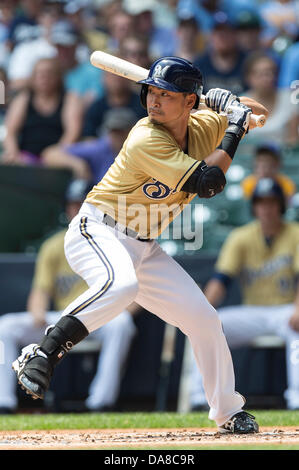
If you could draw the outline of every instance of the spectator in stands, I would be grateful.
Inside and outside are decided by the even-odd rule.
[[[208,48],[205,54],[199,57],[195,60],[195,64],[202,70],[204,81],[204,93],[213,88],[219,88],[228,89],[238,96],[244,91],[245,87],[242,75],[242,68],[246,56],[239,48],[237,42],[237,34],[234,26],[226,13],[221,11],[216,14],[214,18],[214,25],[209,40]]]
[[[240,48],[245,52],[254,51],[261,49],[262,45],[261,37],[262,29],[262,20],[257,10],[255,13],[251,10],[241,10],[235,17],[234,22],[237,33],[237,40]]]
[[[150,68],[152,60],[149,54],[148,45],[148,41],[145,37],[133,34],[128,36],[121,41],[120,45],[119,56],[128,61],[146,69]],[[131,80],[130,86],[132,91],[139,95],[140,91],[140,85],[132,81]]]
[[[254,338],[261,335],[277,335],[284,339],[286,344],[286,358],[288,374],[288,387],[284,395],[289,409],[299,409],[299,363],[297,359],[293,360],[296,353],[293,346],[299,342],[299,290],[298,286],[299,264],[298,242],[299,234],[299,223],[284,222],[283,216],[286,206],[284,195],[279,185],[273,180],[269,178],[259,180],[252,197],[252,207],[256,220],[232,231],[223,246],[218,257],[215,274],[205,287],[205,294],[210,303],[216,308],[222,304],[233,278],[239,279],[242,297],[242,305],[219,308],[219,313],[228,345],[233,348],[249,345]],[[192,382],[191,403],[194,410],[206,404],[200,375],[195,366],[192,375]]]
[[[249,143],[251,139],[256,140],[272,140],[280,143],[293,143],[298,141],[298,132],[290,125],[299,113],[298,104],[291,102],[291,89],[280,89],[277,87],[278,71],[277,64],[274,59],[264,52],[258,51],[249,55],[244,65],[243,73],[249,89],[246,92],[246,96],[257,100],[265,106],[269,111],[269,116],[264,127],[259,129],[257,133],[255,129],[250,131],[247,141]]]
[[[102,95],[103,91],[102,80],[102,71],[91,64],[88,56],[85,55],[81,63],[78,58],[80,48],[84,47],[81,36],[71,23],[67,21],[60,21],[53,25],[51,33],[50,40],[57,50],[57,57],[64,72],[64,82],[66,90],[75,93],[82,98],[84,108],[88,106],[94,99]]]
[[[296,85],[298,90],[299,72],[299,39],[295,43],[290,46],[282,57],[279,78],[279,87],[284,88],[295,87]]]
[[[282,35],[282,36],[290,38],[290,40],[294,40],[298,34],[299,30],[298,21],[299,9],[298,2],[293,0],[267,0],[260,5],[260,12],[266,23],[265,36],[270,45],[275,38]]]
[[[152,60],[149,54],[148,47],[148,43],[147,39],[142,36],[136,35],[134,34],[129,35],[120,42],[120,56],[124,59],[129,61],[144,68],[149,69],[152,62]]]
[[[155,23],[155,17],[154,12],[159,10],[159,2],[156,0],[123,0],[123,7],[126,12],[133,17],[134,23],[134,31],[138,34],[143,36],[149,39],[149,52],[151,57],[155,58],[174,55],[176,40],[175,33],[172,28],[158,27]]]
[[[258,181],[263,178],[273,178],[280,185],[287,201],[296,193],[296,184],[288,177],[280,172],[282,160],[281,148],[273,143],[265,142],[259,145],[255,150],[254,163],[254,172],[243,180],[241,184],[243,189],[243,194],[247,199],[251,199],[254,190]]]
[[[26,41],[22,41],[15,46],[9,57],[7,67],[7,73],[11,88],[16,92],[25,87],[28,86],[34,66],[39,59],[44,58],[54,58],[57,54],[56,48],[51,44],[50,39],[51,30],[58,18],[56,11],[49,10],[43,6],[37,18],[39,35]]]
[[[0,0],[0,66],[5,66],[6,68],[9,52],[9,48],[7,43],[10,25],[14,17],[16,6],[16,0]]]
[[[82,120],[80,102],[77,96],[64,91],[61,69],[56,59],[41,59],[35,66],[31,80],[30,88],[19,93],[11,102],[5,120],[6,134],[3,159],[5,163],[20,164],[30,163],[32,164],[40,162],[40,156],[44,149],[55,143],[70,144],[76,141],[80,134]]]
[[[11,364],[19,349],[29,342],[38,342],[44,333],[46,327],[57,322],[60,317],[60,313],[68,303],[86,289],[85,282],[70,269],[64,254],[64,236],[66,230],[62,230],[48,238],[43,244],[38,254],[32,286],[28,299],[27,312],[21,312],[6,314],[0,317],[0,341],[4,348],[5,359],[4,363],[0,363],[0,415],[14,412],[17,407],[17,402],[15,378],[11,368]],[[123,369],[136,329],[131,315],[128,310],[125,310],[106,325],[93,332],[90,338],[99,342],[101,346],[97,372],[89,388],[89,395],[86,401],[86,409],[93,411],[106,411],[115,406],[118,397]],[[76,180],[71,183],[66,195],[66,213],[69,221],[77,214],[86,194],[88,186],[85,181]],[[54,311],[49,311],[51,301],[54,307]]]
[[[67,146],[59,145],[49,147],[43,154],[43,163],[49,167],[64,168],[69,168],[73,173],[74,177],[78,178],[82,178],[96,184],[100,181],[111,165],[119,152],[130,130],[136,121],[136,115],[128,108],[112,108],[106,113],[103,126],[103,133],[98,139],[79,142]]]
[[[88,109],[84,118],[83,129],[83,137],[99,137],[102,132],[102,127],[106,112],[112,108],[127,107],[131,109],[136,115],[138,120],[146,116],[145,110],[141,107],[139,95],[132,90],[130,80],[113,74],[109,72],[104,72],[104,92],[103,97],[98,99],[92,103]]]
[[[75,28],[69,21],[63,20],[58,20],[50,14],[46,9],[38,19],[43,26],[43,35],[39,39],[21,44],[15,48],[10,58],[8,66],[8,77],[14,90],[19,90],[28,85],[33,68],[37,61],[42,58],[50,58],[57,57],[64,74],[64,85],[66,90],[75,93],[83,99],[83,106],[89,105],[92,100],[101,95],[103,90],[101,81],[102,71],[91,65],[85,49],[85,57],[80,63],[78,59],[79,52],[85,46],[80,36]]]
[[[108,23],[108,27],[107,31],[108,35],[107,47],[110,53],[114,53],[118,51],[120,47],[121,42],[129,35],[133,34],[134,30],[134,21],[133,17],[124,10],[121,9],[109,17]]]
[[[204,45],[202,36],[200,35],[200,31],[197,22],[195,18],[192,14],[185,12],[187,13],[181,13],[178,17],[178,23],[176,31],[177,39],[177,47],[176,45],[175,56],[182,57],[192,62],[197,58]]]
[[[18,44],[22,42],[34,39],[38,37],[40,33],[40,29],[38,23],[38,17],[40,13],[43,6],[43,0],[21,0],[20,4],[21,8],[17,13],[15,17],[12,21],[10,25],[8,36],[8,45],[11,50]]]

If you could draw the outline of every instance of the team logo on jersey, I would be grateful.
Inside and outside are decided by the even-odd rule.
[[[174,190],[173,190],[163,183],[160,182],[153,178],[152,182],[144,184],[142,187],[143,192],[148,198],[153,199],[164,199],[168,197],[170,193],[174,192]]]

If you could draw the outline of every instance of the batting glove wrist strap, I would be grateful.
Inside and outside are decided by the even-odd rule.
[[[229,155],[231,159],[233,159],[236,151],[241,139],[244,134],[244,129],[239,127],[240,126],[229,126],[224,136],[220,146],[219,149],[223,150]]]

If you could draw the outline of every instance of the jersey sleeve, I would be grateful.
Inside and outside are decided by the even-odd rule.
[[[126,147],[127,158],[129,162],[138,172],[142,171],[146,175],[159,181],[165,184],[176,191],[180,191],[184,183],[199,165],[200,161],[189,156],[180,149],[172,138],[167,136],[165,132],[157,130],[140,128],[127,140]]]
[[[55,256],[53,256],[53,248],[50,240],[45,242],[44,242],[42,246],[39,251],[35,267],[34,277],[33,278],[32,287],[40,289],[51,295],[54,289],[55,271]]]
[[[233,231],[228,237],[221,250],[217,260],[215,268],[217,272],[222,273],[231,277],[234,277],[238,275],[240,271],[242,266],[243,252],[243,245],[242,240],[237,231]]]

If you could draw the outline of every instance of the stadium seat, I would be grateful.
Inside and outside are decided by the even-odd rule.
[[[32,243],[33,244],[51,231],[56,229],[60,224],[60,217],[63,212],[64,204],[64,196],[66,188],[72,178],[72,174],[67,170],[59,170],[40,167],[16,166],[1,165],[0,170],[0,210],[3,224],[3,228],[0,233],[0,252],[21,252]]]

